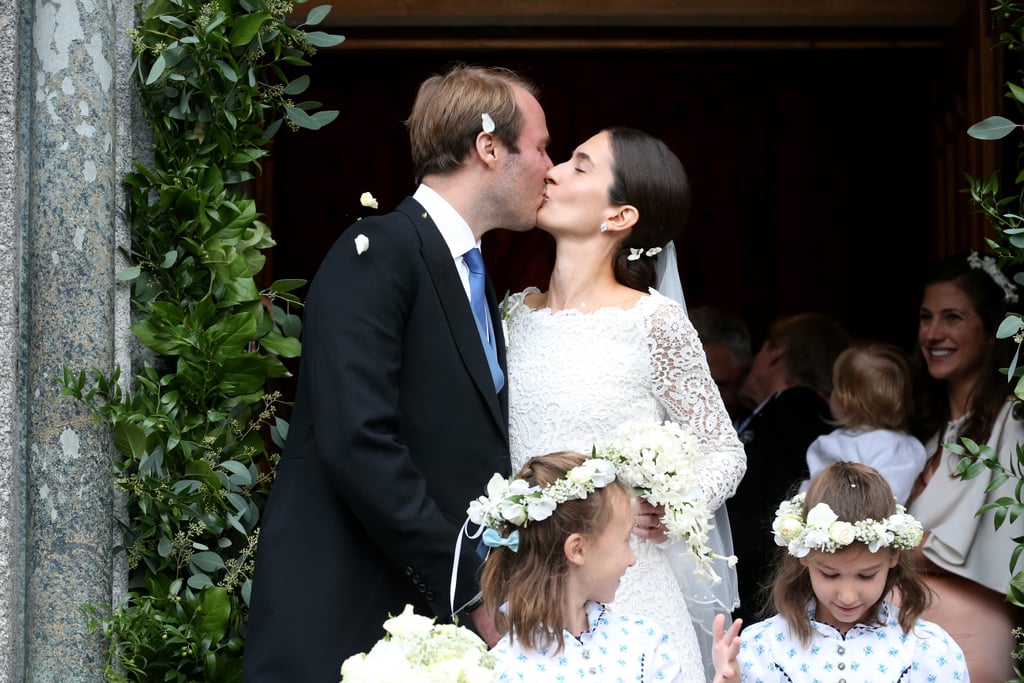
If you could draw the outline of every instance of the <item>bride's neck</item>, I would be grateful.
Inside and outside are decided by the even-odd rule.
[[[609,306],[621,305],[624,287],[615,280],[610,258],[581,250],[571,251],[559,248],[546,295],[546,306],[553,311],[574,309],[586,312]]]

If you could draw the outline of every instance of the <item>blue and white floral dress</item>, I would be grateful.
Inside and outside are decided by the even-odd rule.
[[[856,624],[844,635],[832,626],[814,620],[813,606],[808,610],[813,631],[810,646],[804,647],[781,616],[777,615],[743,629],[738,659],[743,683],[932,683],[969,682],[969,675],[962,651],[953,639],[937,624],[918,619],[909,634],[904,633],[898,622],[899,610],[884,602],[880,614],[883,625]]]
[[[678,656],[665,631],[647,618],[613,614],[604,604],[588,601],[586,611],[590,628],[577,638],[568,632],[564,632],[565,648],[556,654],[557,642],[543,650],[525,650],[518,640],[512,641],[505,635],[491,651],[498,661],[496,667],[501,682],[543,683],[561,683],[572,681],[602,683],[680,683],[683,679]]]

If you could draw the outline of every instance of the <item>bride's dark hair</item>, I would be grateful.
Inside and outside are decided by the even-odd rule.
[[[631,248],[646,250],[656,247],[663,247],[671,240],[679,236],[688,222],[691,205],[691,192],[686,172],[678,157],[659,139],[639,130],[623,127],[604,129],[610,135],[613,160],[613,182],[608,192],[609,200],[616,205],[630,204],[637,209],[639,216],[636,223],[621,241],[613,258],[613,269],[617,282],[645,293],[655,283],[655,260],[645,255],[630,261]]]

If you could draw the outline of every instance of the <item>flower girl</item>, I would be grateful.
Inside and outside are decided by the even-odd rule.
[[[525,681],[537,683],[584,679],[606,681],[681,682],[682,671],[663,629],[642,617],[613,614],[606,604],[612,602],[623,574],[637,561],[629,542],[634,520],[629,490],[616,479],[612,462],[563,451],[530,459],[516,477],[508,481],[496,474],[488,486],[488,494],[470,504],[470,520],[485,527],[482,540],[490,549],[481,580],[485,608],[496,614],[496,626],[505,635],[492,650],[501,681]]]
[[[714,619],[716,682],[732,680],[767,682],[834,680],[860,683],[970,681],[962,650],[941,627],[918,618],[928,600],[928,591],[914,571],[908,551],[920,544],[922,526],[896,502],[888,483],[875,469],[857,463],[839,462],[826,467],[812,482],[807,492],[781,504],[773,526],[776,543],[786,549],[776,571],[772,595],[778,615],[745,628],[738,639],[739,620],[723,633],[724,615]],[[902,606],[898,609],[885,599],[893,591],[900,593]]]

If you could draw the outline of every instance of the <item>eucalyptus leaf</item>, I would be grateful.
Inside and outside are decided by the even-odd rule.
[[[1014,336],[1021,330],[1022,320],[1020,316],[1013,314],[1008,314],[998,327],[995,336],[1000,339],[1006,339]]]
[[[190,562],[204,572],[212,572],[217,571],[225,567],[224,561],[217,552],[209,551],[192,554]]]
[[[345,37],[340,35],[334,35],[319,31],[306,32],[307,39],[315,46],[323,48],[336,46],[344,42]]]
[[[1020,103],[1024,103],[1024,88],[1022,88],[1016,84],[1011,82],[1007,83],[1011,94],[1015,100]]]
[[[333,7],[329,3],[312,8],[309,12],[304,23],[311,26],[320,24],[328,15]]]
[[[300,77],[295,79],[294,79],[287,84],[284,89],[284,93],[287,95],[297,95],[306,91],[310,83],[310,78],[307,74]]]
[[[131,266],[124,269],[117,274],[117,279],[121,281],[131,281],[138,278],[141,273],[141,267],[137,265]]]
[[[996,140],[1005,137],[1011,133],[1019,125],[1001,116],[990,116],[982,121],[973,125],[968,129],[967,133],[972,137],[983,140]]]
[[[308,282],[304,279],[281,279],[273,282],[270,286],[271,291],[276,292],[289,292],[302,287]]]

